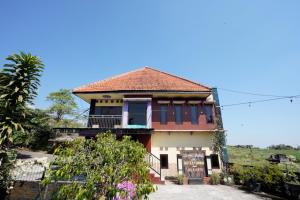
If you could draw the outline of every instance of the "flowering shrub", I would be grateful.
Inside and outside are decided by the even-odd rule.
[[[55,167],[50,167],[49,171],[43,182],[46,185],[50,183],[62,180],[66,180],[72,182],[69,184],[65,184],[59,187],[52,198],[53,199],[63,200],[86,199],[92,200],[97,199],[137,199],[141,198],[148,199],[148,195],[156,190],[149,179],[149,171],[148,164],[145,159],[146,154],[146,150],[143,145],[130,139],[130,137],[124,136],[121,140],[117,140],[116,135],[109,133],[102,133],[97,135],[95,140],[79,138],[71,142],[66,143],[55,150]],[[78,181],[78,177],[82,177],[83,181]],[[123,180],[134,180],[134,185],[132,182]]]
[[[130,200],[135,199],[137,198],[136,189],[135,185],[131,182],[129,181],[125,181],[121,183],[119,183],[116,188],[120,190],[114,198],[113,200]]]

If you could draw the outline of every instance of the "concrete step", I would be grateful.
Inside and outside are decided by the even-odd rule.
[[[160,177],[156,177],[155,174],[151,173],[149,173],[149,178],[153,184],[165,184],[165,181],[160,180]]]
[[[196,185],[203,184],[203,179],[201,178],[189,178],[188,180],[188,184],[191,185]]]

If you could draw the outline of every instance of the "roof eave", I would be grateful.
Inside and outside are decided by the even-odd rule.
[[[72,91],[72,93],[76,95],[77,94],[85,94],[102,93],[173,93],[190,94],[209,94],[211,93],[211,89],[207,90],[209,91],[187,91],[169,90],[122,90],[104,91]]]

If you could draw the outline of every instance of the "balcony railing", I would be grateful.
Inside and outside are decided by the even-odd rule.
[[[93,128],[121,128],[122,126],[122,115],[90,115],[89,117],[87,126]]]

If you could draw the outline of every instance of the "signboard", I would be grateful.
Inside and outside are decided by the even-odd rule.
[[[204,163],[205,155],[205,151],[197,150],[182,150],[181,153],[182,156],[183,170],[184,175],[190,179],[197,179],[195,178],[202,179],[205,175],[205,170]]]

